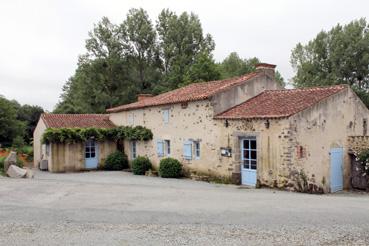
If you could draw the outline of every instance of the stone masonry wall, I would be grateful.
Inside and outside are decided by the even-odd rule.
[[[369,136],[349,136],[347,140],[347,142],[348,150],[351,152],[358,153],[364,150],[369,149]]]

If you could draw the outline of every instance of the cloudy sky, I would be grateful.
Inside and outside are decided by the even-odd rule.
[[[20,1],[14,0],[0,0],[0,94],[10,99],[15,99],[24,104],[40,105],[48,110],[52,110],[58,101],[64,83],[75,71],[78,54],[84,53],[84,42],[87,37],[88,32],[104,15],[117,24],[123,21],[128,9],[142,7],[148,12],[152,20],[156,20],[157,15],[164,8],[168,8],[179,13],[184,11],[193,12],[199,15],[204,31],[211,34],[216,42],[215,59],[219,61],[235,50],[243,57],[259,57],[262,61],[275,64],[286,80],[294,76],[289,61],[291,50],[298,42],[307,42],[323,29],[327,30],[338,23],[347,23],[354,19],[365,17],[369,20],[369,1],[363,0],[327,0],[321,1],[315,0],[251,0],[204,1],[194,0],[173,1],[138,0],[64,0],[57,1],[47,0]]]

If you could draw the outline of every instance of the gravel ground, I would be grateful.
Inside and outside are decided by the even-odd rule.
[[[369,195],[362,193],[351,193],[347,192],[330,195],[311,195],[263,189],[244,189],[237,186],[211,184],[183,179],[179,180],[137,176],[122,172],[95,172],[60,174],[53,174],[37,171],[34,180],[0,178],[0,245],[369,245]]]

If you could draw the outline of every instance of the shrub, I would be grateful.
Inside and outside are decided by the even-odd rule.
[[[24,166],[24,161],[17,156],[16,161],[16,165],[21,168]]]
[[[152,166],[150,160],[146,157],[138,156],[137,158],[133,160],[132,165],[132,172],[136,175],[145,175],[145,172],[151,169]]]
[[[20,147],[24,146],[25,143],[23,137],[19,136],[18,136],[14,138],[12,142],[12,146],[16,148],[20,148]]]
[[[123,153],[119,151],[117,151],[115,152],[110,154],[107,158],[105,162],[104,169],[107,170],[121,170],[125,168],[128,168],[128,161],[127,156]]]
[[[18,151],[19,153],[33,156],[33,150],[32,146],[26,145],[24,146],[23,146],[19,148],[18,147]]]
[[[4,170],[4,162],[6,158],[4,157],[0,157],[0,170]]]
[[[181,176],[182,174],[182,164],[177,160],[173,158],[165,158],[160,161],[159,169],[159,173],[161,177],[166,178],[177,178]]]

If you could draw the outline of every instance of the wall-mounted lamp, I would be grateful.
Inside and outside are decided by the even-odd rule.
[[[226,128],[230,125],[229,124],[228,120],[225,120],[225,124],[224,124]]]
[[[270,125],[270,123],[268,119],[267,119],[264,124],[265,124],[266,129],[269,129]]]

